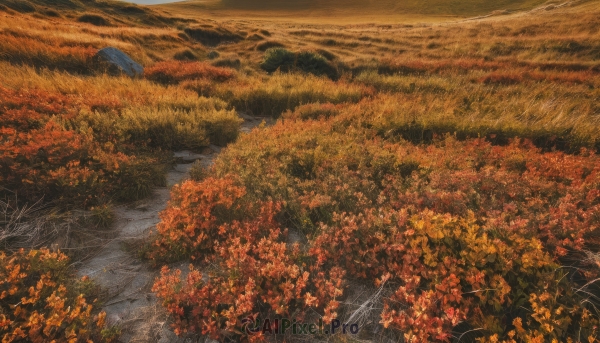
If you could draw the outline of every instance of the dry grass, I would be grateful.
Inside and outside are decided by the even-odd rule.
[[[546,151],[558,149],[577,154],[580,147],[600,148],[600,4],[596,1],[575,1],[564,4],[538,0],[489,2],[481,0],[379,2],[374,7],[355,0],[294,2],[296,7],[278,7],[282,2],[223,3],[189,2],[148,8],[108,1],[0,0],[0,41],[0,87],[20,95],[45,94],[69,106],[67,115],[51,112],[56,100],[37,106],[33,122],[53,121],[53,131],[88,137],[108,167],[97,172],[99,179],[115,180],[93,209],[82,211],[72,199],[85,199],[89,194],[64,182],[39,203],[34,199],[0,199],[0,250],[55,245],[81,252],[99,245],[110,219],[110,201],[136,199],[150,194],[153,186],[164,183],[164,152],[180,148],[199,149],[210,144],[225,145],[237,139],[240,123],[236,110],[258,116],[284,117],[269,133],[250,134],[217,161],[218,171],[229,170],[244,178],[256,199],[263,201],[266,195],[285,198],[294,188],[280,186],[292,181],[311,177],[311,166],[328,161],[339,164],[325,181],[370,165],[381,187],[387,174],[410,176],[416,162],[386,163],[385,146],[401,144],[424,151],[440,144],[436,136],[450,135],[462,140],[483,136],[495,145],[506,145],[511,138],[528,138]],[[390,291],[365,283],[350,287],[365,294],[347,294],[341,314],[377,327],[381,304]],[[281,46],[293,52],[315,52],[322,56],[318,62],[336,69],[335,80],[298,72],[314,70],[312,59],[301,69],[296,58],[289,74],[279,66],[261,70],[267,49]],[[106,45],[119,48],[146,67],[146,78],[111,77],[98,70],[90,57]],[[304,233],[317,229],[319,221],[331,217],[331,211],[315,211],[286,222]],[[0,131],[0,148],[21,128],[5,119],[8,126]],[[365,148],[360,142],[370,142],[372,153],[382,158],[353,164],[353,159],[360,160]],[[10,106],[26,119],[27,108],[7,101],[0,103],[0,117]],[[192,177],[200,182],[215,173],[195,165]],[[0,161],[0,166],[10,168],[11,158],[9,146]],[[31,158],[31,180],[37,180],[38,159]],[[277,163],[290,175],[274,180]],[[138,162],[112,167],[116,157]],[[291,198],[289,204],[301,198],[310,199],[310,191]],[[60,207],[49,197],[64,193]],[[591,251],[589,264],[597,261],[598,251]],[[45,185],[32,182],[37,195]],[[343,158],[331,159],[336,151],[345,152]],[[345,200],[340,206],[354,206],[355,201]],[[358,188],[367,196],[374,188]],[[95,159],[83,156],[78,163]],[[384,334],[397,339],[395,331]],[[531,147],[532,156],[542,155]],[[517,159],[515,169],[525,162]],[[285,209],[295,216],[294,208]]]
[[[214,0],[212,1],[192,1],[181,3],[162,5],[165,9],[179,13],[210,10],[221,15],[237,16],[266,17],[270,14],[277,14],[277,17],[297,17],[298,13],[311,15],[314,22],[317,18],[322,21],[325,17],[330,21],[334,16],[340,18],[357,18],[365,15],[386,17],[395,16],[408,17],[412,16],[435,17],[453,16],[460,17],[480,15],[485,15],[495,11],[514,11],[531,9],[544,3],[544,0],[531,0],[523,1],[505,0],[493,2],[482,0],[472,0],[426,1],[410,0],[401,2],[390,0],[377,1],[369,0],[344,0],[340,1],[330,0],[306,0],[294,1],[268,0],[259,2],[250,0],[228,0],[220,1]]]

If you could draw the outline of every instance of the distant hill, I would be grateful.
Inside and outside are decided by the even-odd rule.
[[[116,0],[0,0],[0,10],[5,11],[12,11],[39,15],[47,17],[59,17],[75,19],[83,15],[93,15],[98,19],[95,25],[106,26],[124,25],[139,26],[156,26],[160,27],[177,25],[185,20],[165,16],[157,12],[149,6],[141,6],[128,2]]]
[[[364,13],[379,13],[439,15],[471,16],[485,14],[498,10],[520,11],[533,8],[549,1],[543,0],[418,0],[222,0],[214,3],[219,7],[226,9],[265,10],[332,10],[348,12],[355,11],[357,15]],[[207,0],[192,0],[187,3],[207,3]]]

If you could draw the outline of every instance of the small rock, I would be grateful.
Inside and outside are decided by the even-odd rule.
[[[107,67],[107,72],[112,75],[118,75],[123,73],[131,77],[138,77],[144,74],[144,68],[139,64],[133,60],[125,53],[113,47],[109,47],[99,50],[94,57],[94,60]]]

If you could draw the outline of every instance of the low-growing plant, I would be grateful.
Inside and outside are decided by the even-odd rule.
[[[594,153],[584,150],[578,155],[541,151],[528,142],[514,141],[506,146],[495,146],[482,139],[459,141],[451,137],[433,140],[431,145],[416,145],[403,141],[387,141],[377,137],[373,131],[337,114],[326,119],[299,121],[291,117],[269,129],[255,131],[224,151],[217,160],[212,175],[198,183],[191,181],[175,191],[174,201],[164,213],[152,258],[158,261],[191,257],[195,264],[187,281],[165,269],[154,287],[175,319],[178,332],[204,332],[220,338],[224,331],[240,336],[240,320],[257,312],[289,316],[300,320],[306,313],[316,312],[328,321],[336,316],[352,279],[388,286],[392,294],[383,300],[382,326],[402,331],[406,340],[422,342],[450,340],[451,335],[481,327],[478,337],[483,341],[576,341],[580,332],[593,340],[598,336],[598,317],[594,312],[594,283],[600,269],[587,261],[588,251],[597,252],[598,206],[600,162]],[[302,247],[286,244],[285,228],[305,235],[308,243]],[[273,269],[264,261],[284,261],[285,268]],[[207,276],[197,270],[209,265],[219,267]],[[302,279],[291,273],[295,267],[304,270]],[[286,272],[265,274],[264,269]],[[287,295],[275,296],[283,289],[288,289]],[[566,270],[559,266],[569,264],[575,268]],[[274,199],[272,204],[257,199]],[[247,338],[260,341],[260,336]]]
[[[288,72],[293,70],[295,65],[296,59],[296,54],[283,48],[270,48],[266,50],[264,58],[262,63],[260,64],[261,68],[268,72],[273,72],[279,70],[282,72]]]
[[[319,76],[323,75],[328,77],[331,79],[337,79],[338,75],[337,69],[325,58],[317,53],[305,51],[297,53],[294,53],[283,48],[270,48],[266,50],[262,63],[260,64],[261,68],[268,72],[273,72],[277,70],[284,72],[299,71]]]
[[[304,72],[319,76],[323,75],[328,77],[331,79],[337,79],[338,75],[338,71],[327,59],[320,55],[312,52],[300,52],[297,56],[296,63],[296,67],[300,70]]]
[[[189,171],[189,175],[191,180],[199,182],[202,181],[209,176],[209,172],[207,168],[203,164],[201,160],[196,160],[192,165]]]
[[[152,158],[135,158],[115,149],[113,142],[99,142],[92,129],[88,126],[73,127],[73,123],[79,114],[82,104],[67,96],[36,90],[26,90],[14,91],[5,89],[0,99],[3,106],[0,124],[0,168],[2,172],[0,179],[3,185],[2,194],[17,192],[20,201],[33,203],[45,196],[46,201],[56,201],[61,204],[89,207],[104,202],[118,190],[127,192],[131,191],[130,182],[125,182],[120,178],[128,176],[131,170],[157,162]],[[136,177],[135,189],[143,184],[147,189],[155,184],[153,173]]]
[[[44,250],[32,250],[28,252],[21,250],[12,254],[0,253],[0,336],[3,342],[54,342],[61,343],[86,341],[103,342],[117,342],[119,331],[106,326],[106,313],[96,311],[93,305],[95,301],[93,293],[94,287],[87,278],[74,282],[69,266],[69,260],[63,253]]]
[[[183,81],[199,79],[207,79],[217,81],[224,81],[234,77],[235,73],[232,69],[217,67],[201,62],[164,61],[166,62],[160,62],[146,69],[144,74],[147,79],[164,84],[177,84]]]

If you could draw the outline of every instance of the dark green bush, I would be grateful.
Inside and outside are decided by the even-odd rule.
[[[327,60],[326,58],[318,54],[310,52],[302,52],[297,55],[296,66],[299,69],[307,73],[310,73],[319,76],[325,75],[332,79],[336,79],[338,75],[337,69],[331,64]]]
[[[273,72],[278,69],[283,72],[293,71],[296,59],[296,55],[292,52],[286,49],[282,48],[271,48],[266,50],[263,62],[260,65],[261,68],[268,72]]]
[[[284,48],[271,48],[266,51],[263,62],[260,64],[261,68],[268,72],[272,72],[279,69],[282,72],[300,71],[318,76],[326,76],[332,79],[336,79],[338,76],[338,72],[336,67],[327,61],[327,59],[317,53],[311,52],[301,52],[296,54]]]

